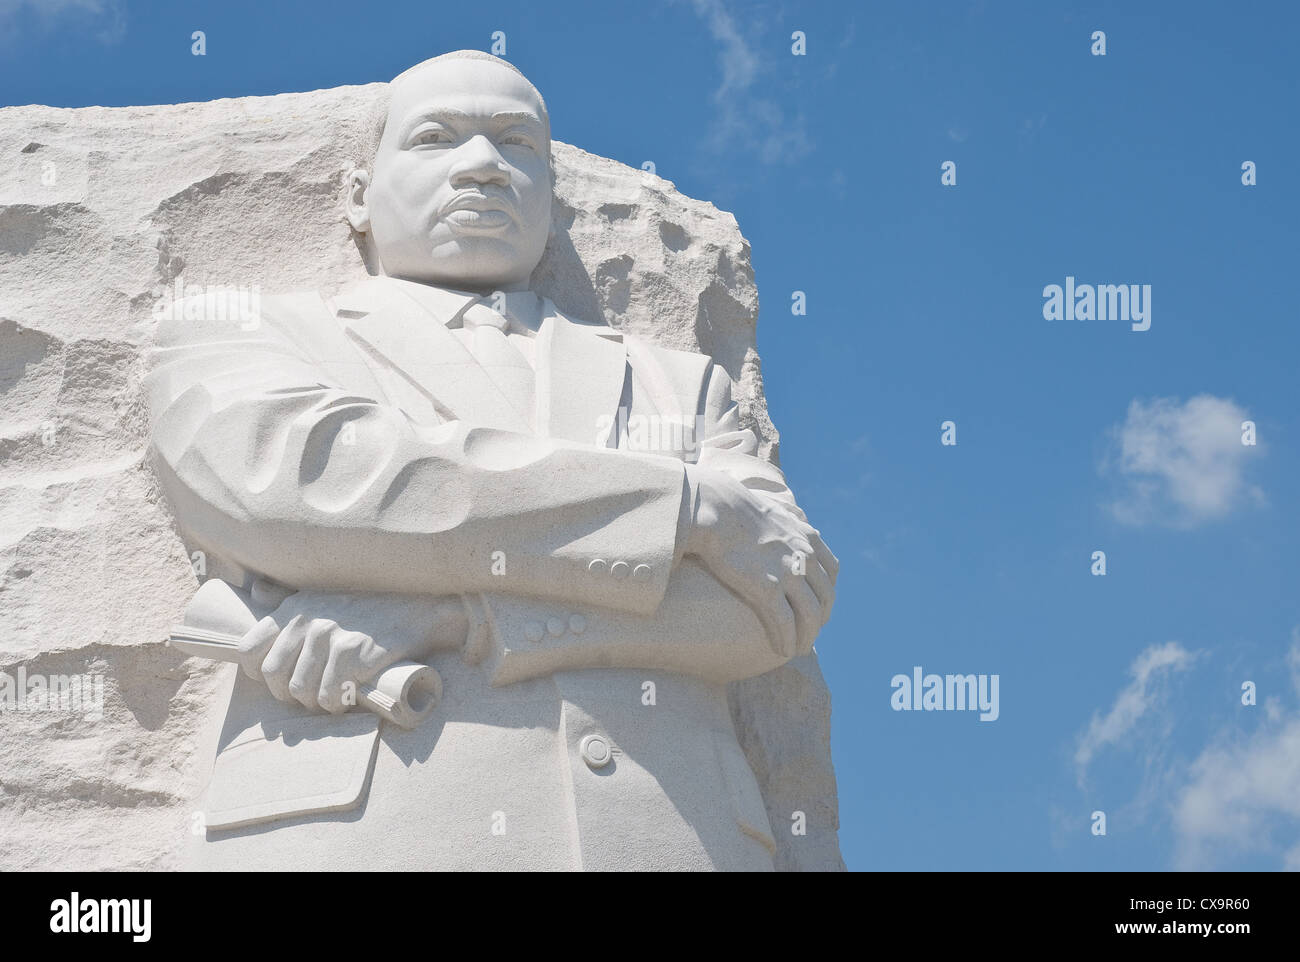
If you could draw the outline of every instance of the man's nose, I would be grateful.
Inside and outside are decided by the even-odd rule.
[[[480,133],[458,148],[453,166],[449,174],[451,186],[458,189],[475,184],[495,184],[508,187],[510,180],[509,167],[489,139]]]

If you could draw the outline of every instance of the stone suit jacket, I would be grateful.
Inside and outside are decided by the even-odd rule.
[[[160,325],[147,381],[156,469],[187,545],[234,585],[263,581],[302,590],[399,596],[461,595],[472,617],[465,648],[433,657],[447,688],[435,720],[414,732],[397,731],[358,711],[336,719],[275,702],[263,687],[238,676],[219,736],[197,864],[207,867],[330,867],[340,857],[352,867],[467,868],[765,868],[774,850],[767,814],[729,718],[724,685],[781,665],[754,614],[682,550],[690,517],[684,463],[724,470],[775,505],[801,516],[779,470],[757,457],[754,434],[741,429],[728,375],[703,355],[665,349],[605,326],[578,323],[545,302],[534,346],[535,408],[522,418],[452,330],[478,295],[376,277],[328,303],[313,293],[263,298],[256,320],[211,318],[200,304],[186,303]],[[618,424],[624,419],[666,427],[641,444]],[[594,766],[587,747],[593,737],[612,747],[612,759]]]

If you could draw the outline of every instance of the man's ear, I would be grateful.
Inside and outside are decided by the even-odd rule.
[[[370,173],[363,169],[355,169],[349,172],[346,199],[346,217],[352,228],[359,233],[368,233],[370,226],[370,215],[367,199],[367,193],[370,182]]]

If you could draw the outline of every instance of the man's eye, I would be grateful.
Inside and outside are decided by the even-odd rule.
[[[422,131],[413,136],[411,142],[411,146],[416,146],[434,144],[443,144],[451,142],[451,137],[446,131],[433,129]]]
[[[532,149],[533,145],[531,139],[523,135],[506,135],[499,141],[503,145],[512,145],[523,146]]]

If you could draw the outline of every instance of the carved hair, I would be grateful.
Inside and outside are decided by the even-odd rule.
[[[459,59],[488,61],[507,68],[526,82],[541,106],[543,117],[549,128],[549,115],[544,99],[541,94],[528,78],[515,66],[509,62],[494,55],[475,49],[463,49],[442,54],[412,66],[392,79],[393,84],[416,71],[444,60]]]

